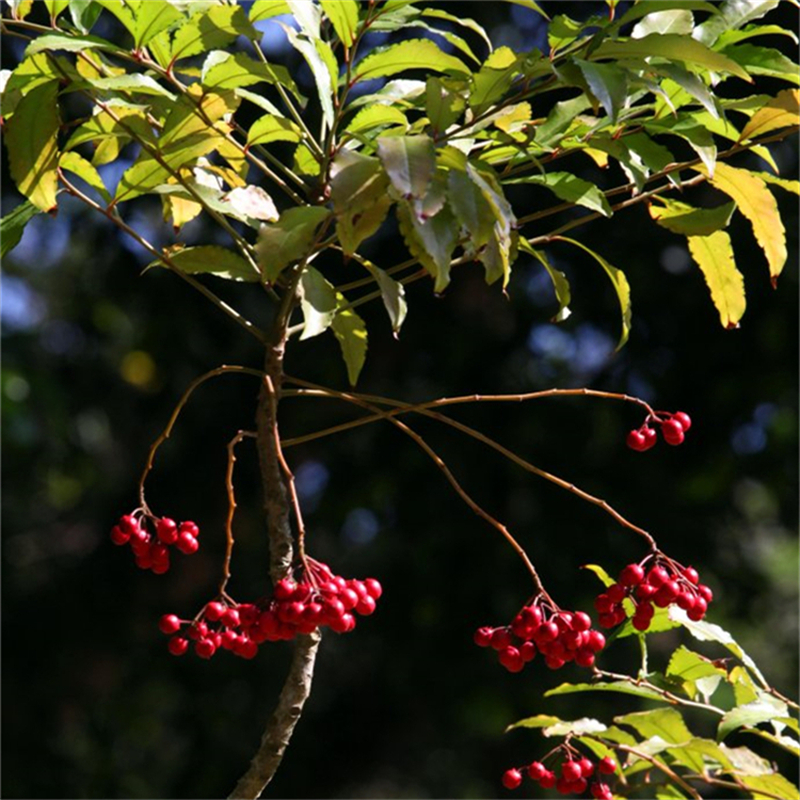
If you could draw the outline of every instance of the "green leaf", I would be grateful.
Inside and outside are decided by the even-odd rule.
[[[547,34],[548,44],[552,53],[555,54],[562,48],[573,43],[581,34],[584,28],[584,23],[575,20],[563,14],[554,16],[548,28]]]
[[[428,80],[426,86],[426,110],[432,126],[435,132],[445,131],[463,114],[466,103],[461,93],[450,90],[439,78],[431,76]]]
[[[778,0],[761,0],[757,3],[750,0],[728,0],[716,8],[716,14],[698,26],[692,36],[698,40],[710,46],[716,43],[721,34],[727,31],[741,28],[748,22],[760,18],[778,6]]]
[[[607,113],[612,123],[617,121],[619,113],[628,99],[629,88],[627,71],[613,64],[602,64],[574,59],[574,63],[578,65],[589,88]]]
[[[404,200],[421,200],[427,193],[436,169],[436,154],[433,140],[426,135],[416,135],[414,136],[383,136],[377,140],[377,154],[395,190]]]
[[[756,37],[774,35],[786,36],[792,39],[795,44],[798,44],[798,37],[793,31],[783,28],[778,25],[749,25],[742,29],[736,30],[726,30],[720,35],[715,44],[716,50],[724,50],[727,46]]]
[[[536,143],[545,148],[550,149],[556,147],[563,134],[569,127],[577,116],[592,106],[591,102],[584,93],[574,98],[556,103],[551,110],[544,122],[536,128],[535,139]]]
[[[339,303],[335,289],[315,268],[308,266],[303,272],[299,286],[299,292],[302,312],[304,320],[304,327],[299,340],[311,338],[325,331],[333,322]]]
[[[17,206],[0,220],[0,256],[4,257],[8,253],[18,244],[21,239],[27,224],[32,218],[42,211],[27,199]]]
[[[636,24],[631,32],[631,38],[643,38],[651,33],[668,34],[690,35],[694,26],[694,18],[692,12],[688,9],[670,9],[654,12],[647,15]]]
[[[644,123],[645,130],[652,134],[672,134],[683,138],[696,152],[708,171],[713,172],[716,165],[717,148],[713,138],[707,127],[698,122],[694,115],[669,119],[664,119]]]
[[[56,51],[81,52],[86,50],[97,49],[114,53],[125,53],[123,49],[102,38],[88,34],[78,37],[59,33],[57,34],[46,34],[33,39],[25,51],[26,58],[42,51]]]
[[[341,42],[349,49],[353,44],[358,24],[359,9],[356,0],[320,0],[323,11],[329,19]]]
[[[673,82],[701,104],[714,118],[719,118],[720,114],[717,108],[716,98],[703,81],[694,73],[675,64],[667,63],[653,65],[653,69]]]
[[[507,727],[505,733],[517,728],[524,728],[543,729],[543,736],[562,736],[572,733],[579,735],[589,733],[599,733],[607,731],[607,727],[597,720],[589,718],[583,718],[572,721],[566,721],[550,715],[536,715],[519,721]]]
[[[358,112],[346,126],[345,130],[351,133],[364,133],[378,130],[390,125],[400,125],[404,130],[408,128],[408,120],[403,112],[395,106],[385,105],[373,105],[365,108]]]
[[[445,53],[433,42],[427,39],[415,39],[403,41],[373,52],[368,55],[356,65],[355,81],[366,80],[394,75],[412,69],[469,75],[470,71],[462,61],[455,57]]]
[[[13,116],[7,123],[4,139],[8,152],[11,175],[19,190],[38,208],[46,212],[56,208],[58,147],[58,135],[60,120],[57,98],[59,85],[53,81],[33,88],[20,100]]]
[[[687,240],[689,249],[693,259],[702,271],[710,291],[712,300],[719,313],[721,324],[728,329],[739,328],[739,322],[745,311],[746,305],[743,277],[735,265],[733,249],[729,235],[723,231],[717,231],[707,236],[689,236]]]
[[[670,618],[685,628],[697,639],[701,641],[714,641],[721,644],[743,662],[753,673],[763,685],[767,685],[766,680],[752,659],[735,640],[732,635],[718,625],[704,621],[694,621],[689,619],[685,611],[674,605],[668,607]]]
[[[726,670],[716,666],[707,658],[681,645],[672,653],[665,675],[676,677],[683,681],[689,681],[693,682],[705,677],[716,675],[728,676]]]
[[[332,328],[340,345],[347,369],[350,386],[355,386],[366,357],[368,338],[367,330],[363,320],[352,308],[341,308],[335,316],[332,322]]]
[[[469,235],[472,246],[476,252],[488,244],[492,236],[495,222],[495,214],[488,200],[477,184],[465,169],[452,168],[448,170],[448,201],[463,231]]]
[[[546,19],[549,19],[548,15],[544,12],[538,3],[534,2],[534,0],[503,0],[506,2],[524,7],[534,11]]]
[[[242,7],[222,5],[212,7],[206,11],[194,15],[176,30],[170,49],[170,58],[172,62],[211,50],[223,48],[230,44],[240,35],[252,40],[259,37],[248,20]]]
[[[748,140],[774,130],[800,125],[800,92],[795,89],[782,91],[754,114],[742,131],[741,140]]]
[[[704,773],[709,766],[709,762],[722,771],[729,771],[734,767],[723,748],[711,739],[693,738],[683,745],[678,747],[668,747],[665,751],[680,764],[698,773]]]
[[[384,271],[370,262],[364,264],[376,280],[381,293],[382,300],[390,320],[393,332],[398,333],[406,317],[408,308],[405,296],[405,290],[402,284],[395,280]]]
[[[800,67],[778,50],[747,44],[731,46],[725,49],[724,55],[738,64],[749,73],[755,75],[762,75],[777,78],[796,84],[800,84]]]
[[[532,247],[526,239],[520,238],[519,244],[520,250],[534,256],[545,269],[552,281],[559,308],[558,313],[550,320],[554,322],[562,322],[570,316],[571,288],[566,275],[551,265],[545,253]]]
[[[681,744],[689,741],[692,737],[683,719],[681,713],[671,708],[661,708],[642,712],[636,712],[613,718],[615,723],[632,727],[642,736],[648,738],[656,736],[668,743]]]
[[[408,202],[402,201],[397,204],[396,211],[401,234],[410,252],[435,279],[434,291],[440,294],[450,282],[450,263],[457,240],[457,230],[453,214],[447,207],[426,221],[420,221]]]
[[[532,184],[544,186],[564,201],[585,207],[597,212],[606,217],[612,216],[613,212],[603,192],[595,185],[568,172],[560,172],[556,171],[543,174],[534,174],[521,178],[504,181],[505,184]]]
[[[752,82],[746,70],[732,57],[715,52],[696,40],[682,35],[654,33],[639,39],[608,39],[601,43],[591,54],[591,60],[610,59],[622,59],[660,57],[697,65],[719,72],[732,74],[748,82]]]
[[[479,70],[472,77],[472,90],[469,97],[469,105],[478,113],[498,102],[510,88],[520,69],[519,65],[520,59],[517,53],[506,46],[501,46],[491,53]]]
[[[250,22],[255,22],[281,15],[291,13],[288,3],[284,0],[256,0],[250,10],[249,16]]]
[[[299,142],[303,137],[302,132],[295,123],[290,120],[266,114],[254,122],[247,133],[247,146],[251,147],[258,144],[266,144],[278,141]]]
[[[664,702],[663,696],[652,689],[626,681],[612,681],[610,682],[584,683],[576,684],[564,683],[544,693],[545,697],[591,691],[610,692],[632,695]]]
[[[204,63],[202,75],[202,81],[205,86],[216,89],[245,87],[262,82],[280,85],[288,89],[299,100],[300,95],[296,85],[287,69],[280,65],[263,63],[255,60],[244,53],[231,53],[216,50],[209,53]]]
[[[585,569],[596,575],[606,588],[617,582],[606,572],[606,571],[603,567],[593,564],[586,564],[581,566],[581,569]]]
[[[165,0],[147,0],[147,2],[139,4],[135,9],[135,26],[132,32],[134,36],[134,45],[137,50],[145,45],[156,36],[184,18],[180,11]]]
[[[782,775],[775,773],[770,775],[760,776],[747,776],[740,778],[740,782],[752,791],[752,797],[756,800],[773,800],[776,796],[786,800],[800,800],[800,792],[797,787]]]
[[[52,21],[54,22],[59,15],[69,6],[69,0],[44,0],[45,6]]]
[[[309,254],[314,243],[317,228],[331,214],[327,209],[317,206],[302,206],[285,210],[277,223],[265,223],[261,228],[256,247],[264,278],[268,282],[273,283],[285,267],[294,262],[299,261]]]
[[[751,727],[788,715],[788,709],[785,703],[764,692],[760,692],[758,699],[748,704],[736,707],[727,712],[721,719],[717,732],[717,737],[720,741],[734,731],[741,727]]]
[[[477,34],[487,46],[490,53],[494,46],[484,28],[473,19],[457,16],[441,9],[431,8],[427,8],[422,11],[422,15],[429,18],[441,19],[468,29]]]
[[[69,8],[72,21],[76,27],[81,33],[85,34],[89,32],[93,26],[102,10],[101,6],[93,0],[69,0]]]
[[[631,320],[630,288],[627,279],[622,271],[612,265],[604,258],[578,241],[558,235],[554,240],[567,242],[581,249],[595,259],[599,265],[603,268],[610,279],[617,295],[621,310],[622,328],[620,339],[615,350],[621,349],[627,341],[630,332]]]
[[[695,208],[682,202],[655,196],[648,209],[651,217],[662,227],[675,233],[690,236],[706,236],[727,227],[737,204],[732,202],[708,209]]]
[[[118,92],[151,95],[163,97],[169,100],[175,100],[175,95],[162,86],[150,76],[139,73],[133,73],[116,76],[86,79],[80,83],[74,83],[70,86],[70,90],[80,90],[87,85],[102,92]]]
[[[711,184],[735,201],[738,209],[751,223],[756,240],[764,252],[768,262],[773,286],[775,286],[787,259],[786,234],[775,199],[763,180],[750,171],[733,167],[725,163],[718,163],[712,177],[707,169],[696,167],[695,169],[708,177]]]
[[[530,728],[537,729],[546,727],[561,722],[560,718],[550,715],[540,715],[542,714],[520,720],[508,726],[505,730],[506,733],[517,728]]]
[[[724,744],[719,744],[719,748],[727,758],[731,765],[730,769],[733,773],[748,776],[768,775],[772,773],[773,769],[769,762],[746,747],[729,747]]]
[[[93,142],[97,147],[92,163],[99,165],[115,160],[122,146],[134,135],[140,141],[155,146],[155,140],[142,108],[116,105],[109,105],[109,111],[102,110],[94,115],[76,130],[67,142],[66,149],[70,150],[85,142]]]
[[[76,152],[66,152],[61,154],[59,161],[59,166],[62,170],[66,170],[75,174],[98,192],[106,203],[111,203],[111,197],[103,181],[96,168],[88,161]]]
[[[217,277],[236,281],[257,282],[260,276],[247,261],[234,252],[218,246],[204,245],[205,246],[189,247],[164,255],[174,267],[187,274],[209,274]],[[148,268],[165,265],[160,259],[149,263]]]
[[[302,55],[312,72],[323,114],[323,119],[328,129],[332,126],[334,118],[333,97],[336,84],[336,77],[332,75],[329,63],[329,59],[324,57],[320,48],[327,45],[320,40],[312,41],[285,24],[281,24],[292,46]]]

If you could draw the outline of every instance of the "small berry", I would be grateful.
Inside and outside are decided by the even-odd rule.
[[[650,585],[658,588],[669,579],[669,573],[662,566],[654,566],[647,575],[647,581]]]
[[[216,601],[207,603],[204,613],[204,617],[210,621],[218,621],[226,611],[226,607],[223,603]]]
[[[637,564],[628,564],[621,572],[619,578],[619,584],[630,587],[637,586],[642,583],[645,574],[643,568]]]
[[[199,527],[192,521],[185,521],[180,524],[179,529],[179,533],[188,533],[196,538],[199,536]]]
[[[177,636],[173,636],[169,641],[167,646],[169,651],[172,655],[179,656],[185,654],[188,648],[189,643],[187,639]]]
[[[707,604],[713,601],[713,593],[711,589],[705,585],[701,584],[697,586],[697,591],[700,597],[705,600]]]
[[[581,769],[581,777],[586,778],[590,778],[593,774],[595,769],[594,764],[589,758],[584,757],[579,760],[578,763]]]
[[[180,629],[181,625],[179,618],[175,615],[166,614],[161,617],[159,623],[159,628],[162,633],[169,635],[176,633]]]
[[[542,788],[547,789],[553,788],[556,784],[556,777],[554,772],[548,770],[539,780],[539,784]]]
[[[519,649],[522,660],[526,663],[534,659],[536,653],[536,649],[534,643],[529,641],[526,641],[521,645]]]
[[[696,569],[692,566],[688,566],[683,569],[682,573],[684,577],[690,583],[696,586],[699,584],[699,575]]]
[[[632,430],[627,434],[626,443],[629,448],[635,451],[640,452],[644,451],[646,445],[644,436],[639,430]]]
[[[573,617],[573,629],[580,632],[587,631],[591,628],[592,621],[590,616],[584,612],[580,611],[576,611]]]
[[[678,445],[682,443],[685,437],[683,428],[680,423],[673,419],[671,419],[662,423],[661,430],[665,441],[671,445]]]
[[[138,520],[131,515],[124,515],[119,522],[119,526],[125,531],[130,534],[133,534],[141,530]]]
[[[698,595],[695,600],[695,604],[691,609],[687,611],[687,616],[694,621],[700,621],[705,615],[707,608],[707,604],[704,598]]]
[[[115,545],[121,546],[127,544],[131,537],[130,533],[119,526],[114,526],[111,531],[110,538]]]
[[[542,763],[538,761],[535,761],[529,765],[527,772],[530,778],[535,781],[539,781],[548,771]]]
[[[511,790],[518,788],[521,784],[522,780],[522,776],[519,770],[515,769],[509,769],[503,774],[502,781],[503,786],[508,789]]]
[[[223,625],[229,628],[237,628],[241,623],[239,613],[235,608],[227,608],[219,619]]]
[[[474,643],[480,647],[487,647],[491,644],[493,632],[491,628],[483,627],[477,630],[474,635],[473,638]]]
[[[563,763],[561,771],[564,779],[569,782],[573,782],[577,780],[582,776],[582,772],[580,764],[576,761],[571,760]]]
[[[288,578],[283,578],[276,583],[273,590],[273,593],[276,599],[282,600],[287,599],[292,596],[293,593],[296,588],[295,582]]]
[[[160,518],[156,524],[156,532],[159,540],[166,545],[174,544],[178,538],[178,527],[174,520],[167,518]]]
[[[368,596],[360,600],[355,609],[358,614],[363,615],[370,615],[375,611],[376,605],[375,599],[370,594]],[[340,603],[341,606],[344,612],[344,605]]]
[[[199,657],[206,659],[210,659],[216,651],[215,643],[210,638],[203,638],[196,641],[194,646],[195,652]]]
[[[490,646],[495,650],[499,651],[512,644],[512,640],[511,636],[507,630],[503,628],[499,628],[493,631]]]
[[[381,596],[383,591],[380,582],[373,578],[368,578],[363,582],[369,595],[375,600],[379,599]]]
[[[588,646],[577,650],[575,654],[575,663],[579,666],[589,668],[593,666],[595,662],[595,654]]]
[[[605,756],[607,757],[602,758],[598,764],[598,769],[600,773],[608,775],[612,774],[616,771],[617,767],[616,761],[609,756]]]
[[[598,652],[604,648],[606,643],[605,637],[601,632],[594,630],[590,630],[587,642],[587,646],[594,651]]]
[[[187,555],[190,555],[196,552],[199,548],[199,543],[196,537],[187,531],[181,530],[176,541],[176,546],[178,550]]]
[[[672,415],[672,419],[676,421],[681,427],[684,432],[688,431],[691,427],[692,423],[691,419],[687,413],[679,411]]]
[[[644,451],[651,449],[657,442],[658,437],[656,431],[649,427],[644,427],[641,431],[644,437],[645,443],[643,449]]]

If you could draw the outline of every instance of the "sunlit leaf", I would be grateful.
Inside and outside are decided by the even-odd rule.
[[[331,326],[338,306],[337,293],[332,285],[314,267],[308,266],[303,272],[298,289],[300,297],[301,309],[303,315],[304,327],[299,340],[305,340],[318,335]]]
[[[135,24],[132,32],[134,36],[134,46],[138,49],[148,44],[151,39],[184,18],[179,10],[165,0],[148,0],[135,8]]]
[[[209,274],[217,277],[236,281],[257,282],[259,278],[258,272],[245,260],[234,252],[218,246],[204,245],[205,246],[189,247],[165,254],[173,266],[183,272],[189,274]],[[165,266],[161,261],[157,260],[147,266]]]
[[[470,30],[475,33],[481,38],[488,48],[490,53],[493,49],[493,45],[485,29],[474,20],[452,14],[444,10],[435,8],[427,8],[422,11],[422,15],[429,18],[442,19]]]
[[[742,140],[747,140],[774,130],[800,125],[800,92],[796,90],[784,90],[753,115],[741,133]]]
[[[663,695],[645,686],[639,686],[632,682],[624,681],[601,682],[596,683],[584,683],[576,684],[564,683],[544,693],[545,697],[557,695],[594,691],[626,694],[655,700],[664,701]]]
[[[756,776],[745,776],[740,778],[740,782],[750,790],[754,800],[773,800],[777,797],[787,800],[800,800],[800,790],[785,777],[777,772],[770,775]]]
[[[622,271],[612,265],[604,258],[580,242],[563,236],[557,236],[555,240],[567,242],[581,249],[595,259],[605,271],[613,285],[620,305],[622,321],[622,331],[616,350],[621,349],[627,341],[631,326],[631,313],[630,288],[627,279]]]
[[[162,86],[150,76],[139,73],[134,73],[115,76],[88,79],[82,84],[74,84],[69,88],[82,89],[87,85],[101,92],[119,92],[129,94],[139,94],[160,96],[171,100],[175,100],[175,95]]]
[[[233,213],[240,217],[244,217],[256,220],[273,222],[279,220],[279,213],[270,195],[261,186],[251,185],[234,188],[222,197],[222,201],[229,206]]]
[[[293,121],[283,118],[266,115],[255,121],[248,131],[247,138],[247,146],[251,147],[258,144],[266,144],[277,141],[298,142],[302,140],[302,132]]]
[[[689,236],[687,240],[690,253],[702,272],[710,291],[712,300],[719,313],[721,324],[728,329],[737,328],[745,311],[746,305],[743,276],[736,267],[730,236],[722,230],[705,236]]]
[[[737,204],[733,202],[721,205],[714,208],[696,208],[682,202],[655,196],[648,208],[651,217],[661,226],[675,233],[690,236],[706,236],[727,227]]]
[[[281,15],[290,13],[290,9],[286,0],[256,0],[250,9],[249,18],[251,22],[255,22]]]
[[[507,46],[501,46],[492,52],[481,67],[472,77],[472,90],[469,97],[469,105],[478,113],[485,108],[491,106],[502,98],[510,88],[514,79],[519,73],[519,56]]]
[[[760,178],[765,182],[779,187],[795,194],[800,194],[800,181],[796,180],[786,179],[778,177],[769,173],[758,172],[753,174]]]
[[[333,96],[336,84],[327,59],[323,57],[319,47],[326,44],[320,40],[312,41],[285,24],[281,23],[290,43],[303,57],[311,70],[322,110],[325,123],[329,128],[333,123],[334,116],[333,101]]]
[[[88,50],[97,49],[113,53],[123,53],[123,49],[102,38],[87,34],[79,37],[58,33],[41,35],[32,40],[25,50],[26,57],[30,56],[43,51],[55,51],[82,52]]]
[[[713,176],[709,176],[708,170],[698,166],[696,170],[708,176],[711,184],[735,201],[738,209],[751,223],[755,237],[763,251],[769,264],[771,279],[774,287],[785,264],[787,257],[785,229],[782,222],[775,198],[762,179],[748,170],[732,167],[725,163],[718,163]]]
[[[171,44],[170,55],[172,62],[215,49],[224,48],[241,35],[251,39],[258,38],[242,7],[236,6],[219,5],[194,15],[177,29]]]
[[[783,702],[762,691],[757,700],[745,705],[738,706],[726,712],[718,725],[717,736],[720,741],[740,727],[748,727],[771,721],[788,715],[788,706]]]
[[[19,191],[29,199],[35,206],[43,211],[52,211],[56,206],[58,146],[58,133],[60,125],[60,118],[57,100],[58,84],[53,81],[38,86],[26,94],[19,102],[13,116],[6,125],[4,139],[7,148],[11,175]]]
[[[551,191],[558,197],[564,201],[585,207],[598,212],[605,217],[610,217],[613,212],[603,192],[595,185],[568,172],[560,172],[556,171],[543,174],[533,174],[522,178],[503,181],[507,184],[525,183],[543,186]]]
[[[262,82],[273,84],[279,84],[290,90],[296,98],[300,97],[296,84],[285,67],[275,64],[265,64],[254,59],[244,53],[231,53],[215,50],[208,54],[203,66],[202,81],[205,86],[216,89],[245,87]]]
[[[59,167],[76,175],[97,191],[106,203],[111,202],[111,197],[103,181],[96,168],[88,161],[76,152],[66,152],[61,154],[59,161]]]
[[[635,25],[630,34],[632,38],[643,38],[651,33],[666,34],[675,34],[686,35],[691,34],[694,24],[693,13],[688,9],[667,9],[648,14]]]
[[[331,324],[334,333],[340,345],[347,369],[350,385],[355,386],[365,361],[368,341],[367,329],[363,319],[352,309],[344,307],[337,311]]]
[[[693,33],[694,38],[710,46],[714,44],[723,32],[741,28],[748,22],[760,18],[778,6],[778,0],[761,0],[757,2],[750,0],[727,0],[726,2],[717,5],[716,13],[699,25]]]
[[[632,713],[617,717],[613,720],[618,724],[632,726],[642,737],[658,737],[665,742],[677,744],[689,741],[692,737],[684,721],[681,713],[672,708],[660,708],[652,710]]]
[[[348,48],[352,46],[358,25],[358,3],[354,0],[320,0],[320,4],[325,14],[329,19],[342,43]]]
[[[372,52],[357,64],[355,80],[366,80],[393,75],[412,69],[469,75],[470,71],[462,61],[455,57],[445,53],[433,42],[427,39],[413,39],[390,45],[384,49]]]

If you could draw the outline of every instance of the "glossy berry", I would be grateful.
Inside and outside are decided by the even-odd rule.
[[[637,564],[629,564],[620,572],[619,579],[619,583],[629,587],[636,586],[642,583],[645,573],[642,567]]]
[[[169,651],[172,655],[179,656],[185,654],[188,648],[189,643],[187,639],[181,637],[173,636],[169,641],[167,646]]]
[[[194,646],[195,652],[199,657],[206,659],[210,659],[216,651],[215,643],[210,638],[203,638],[196,641]]]
[[[572,783],[582,777],[582,772],[580,764],[576,761],[567,761],[562,764],[562,775],[565,780]]]
[[[679,411],[672,415],[672,419],[678,423],[681,427],[684,432],[688,431],[691,427],[692,423],[691,419],[687,413]]]
[[[174,520],[167,518],[160,518],[156,524],[156,531],[158,539],[165,545],[171,545],[176,543],[178,538],[178,527]]]
[[[627,446],[631,449],[638,452],[644,451],[646,444],[645,436],[639,430],[632,430],[627,434],[626,441]]]
[[[680,445],[685,439],[684,430],[680,424],[680,423],[673,419],[671,419],[662,423],[661,430],[665,441],[671,445]]]
[[[127,544],[130,540],[131,536],[130,532],[118,525],[113,528],[112,529],[110,537],[114,544],[120,546]]]
[[[179,618],[175,615],[166,614],[161,617],[159,623],[159,628],[162,633],[169,635],[176,633],[180,629],[181,625]]]
[[[593,762],[585,757],[577,761],[581,769],[581,775],[583,778],[587,778],[591,777],[594,773],[595,767]]]
[[[529,765],[527,772],[530,778],[535,781],[539,781],[548,771],[544,765],[540,761],[535,761]]]
[[[503,774],[502,781],[503,786],[508,789],[511,790],[518,788],[522,782],[522,776],[519,770],[515,769],[509,769]]]
[[[176,546],[178,550],[187,555],[190,555],[196,552],[199,548],[199,543],[196,537],[189,532],[181,529],[176,542]]]
[[[617,767],[616,761],[608,755],[607,757],[602,758],[598,764],[598,771],[603,774],[608,775],[612,774],[616,771]]]

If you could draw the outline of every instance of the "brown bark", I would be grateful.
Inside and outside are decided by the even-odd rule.
[[[277,344],[268,346],[265,363],[266,377],[259,395],[257,414],[257,441],[270,548],[270,575],[273,583],[286,576],[292,566],[293,544],[290,517],[290,502],[280,462],[277,411],[282,384],[284,341],[282,335]],[[295,641],[292,662],[276,707],[268,721],[259,747],[247,771],[238,782],[230,795],[231,798],[257,798],[271,780],[278,768],[311,689],[315,659],[321,635],[317,630],[314,634],[298,636]]]

